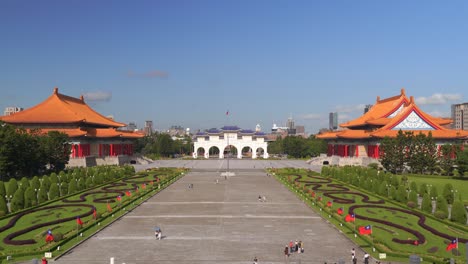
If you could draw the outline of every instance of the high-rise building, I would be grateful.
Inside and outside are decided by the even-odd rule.
[[[292,117],[289,117],[287,121],[287,127],[288,135],[294,135],[296,134],[295,123]]]
[[[19,107],[6,107],[4,111],[4,116],[8,116],[13,114],[24,110],[23,108]]]
[[[369,104],[365,106],[364,110],[364,114],[368,112],[373,105],[371,104]]]
[[[451,117],[453,121],[452,126],[453,129],[468,130],[468,103],[463,103],[461,104],[453,104],[451,107]]]
[[[338,127],[338,113],[336,112],[330,112],[329,115],[329,130],[336,130]]]
[[[147,136],[153,134],[153,121],[147,120],[146,122],[145,120],[144,133]]]

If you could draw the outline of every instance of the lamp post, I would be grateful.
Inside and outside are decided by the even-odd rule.
[[[37,204],[39,203],[39,194],[40,188],[35,188],[34,191],[35,191]]]
[[[5,197],[7,201],[7,205],[9,213],[11,213],[11,204],[10,202],[13,197],[12,195],[5,195]]]
[[[389,191],[391,187],[391,184],[386,184],[387,190],[387,196],[389,197],[390,196]]]
[[[59,189],[59,195],[62,196],[62,192],[61,189],[62,183],[57,183],[57,185]]]

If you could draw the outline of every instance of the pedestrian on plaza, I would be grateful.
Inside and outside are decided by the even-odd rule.
[[[42,264],[48,264],[48,262],[46,258],[44,256],[42,259]]]
[[[304,249],[303,242],[301,241],[299,241],[299,247],[300,253],[304,253]]]
[[[159,229],[157,237],[158,240],[161,240],[162,238],[162,231],[163,230]]]
[[[254,257],[253,262],[253,264],[258,264],[258,260],[257,257]]]
[[[370,256],[368,253],[365,253],[364,256],[364,264],[369,264],[369,260]]]
[[[259,202],[262,202],[262,196],[260,194],[258,197]]]
[[[292,253],[294,249],[294,247],[293,249],[294,245],[292,239],[289,243],[290,253]]]
[[[288,245],[286,245],[284,251],[285,256],[286,258],[289,257],[289,249]]]
[[[295,252],[299,253],[299,249],[298,240],[295,240],[294,249]]]
[[[266,196],[262,196],[262,201],[265,202],[266,202]]]
[[[355,250],[356,249],[352,248],[351,253],[351,255],[355,256]]]
[[[354,254],[352,257],[352,262],[353,264],[357,264],[357,259]]]
[[[158,239],[159,231],[160,230],[155,230],[155,238]]]

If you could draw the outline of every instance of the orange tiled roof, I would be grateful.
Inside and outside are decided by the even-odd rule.
[[[327,132],[320,134],[316,135],[316,138],[325,139],[335,139],[337,138],[337,134],[341,133],[343,131],[335,131],[333,132]]]
[[[111,138],[115,137],[122,138],[140,138],[145,136],[141,133],[137,133],[130,131],[120,131],[113,128],[44,128],[42,129],[38,129],[39,133],[45,134],[51,131],[56,131],[61,132],[67,134],[70,138],[77,137],[84,137],[82,136],[93,138]],[[29,128],[28,131],[32,131]]]
[[[35,124],[54,123],[59,124],[82,123],[112,127],[123,127],[125,124],[114,121],[98,113],[89,107],[84,101],[82,96],[80,99],[68,96],[58,93],[58,88],[54,88],[53,94],[44,101],[35,106],[9,116],[2,116],[0,119],[7,123],[16,124]]]
[[[401,89],[400,95],[394,96],[380,101],[380,97],[377,97],[376,104],[370,108],[368,112],[358,118],[342,124],[340,124],[341,127],[348,128],[359,126],[363,126],[369,124],[374,120],[378,120],[382,118],[386,118],[387,117],[400,108],[402,104],[408,102],[408,98],[406,97],[405,90]],[[385,120],[380,120],[381,122]]]
[[[438,139],[444,139],[463,138],[468,137],[468,131],[458,130],[414,130],[416,131],[412,131],[416,135],[420,133],[425,134],[426,136],[430,133],[432,133],[432,137]],[[380,130],[373,133],[372,132],[372,137],[379,138],[383,138],[387,136],[390,137],[396,137],[398,133],[399,130]]]

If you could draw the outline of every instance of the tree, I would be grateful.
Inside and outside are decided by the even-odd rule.
[[[429,193],[430,197],[437,197],[438,195],[437,187],[434,185],[433,186],[432,185]]]
[[[0,181],[0,196],[4,197],[6,195],[6,191],[5,186],[3,181]]]
[[[48,189],[44,188],[40,188],[38,192],[38,204],[40,204],[49,200],[48,197]]]
[[[24,193],[24,208],[28,208],[36,205],[37,204],[36,195],[35,191],[31,188],[33,187],[28,187]]]
[[[443,190],[443,197],[448,204],[452,204],[454,200],[454,192],[453,187],[450,183],[446,183]]]
[[[432,205],[432,201],[429,196],[429,194],[425,193],[423,196],[421,208],[421,210],[427,213],[433,214],[432,213],[432,209],[433,211]]]
[[[463,177],[466,171],[467,173],[468,169],[468,147],[465,146],[464,150],[462,152],[461,150],[457,152],[456,160],[457,168],[458,172],[461,177]]]
[[[8,183],[7,190],[6,194],[9,196],[13,196],[17,190],[18,188],[18,184],[16,180],[17,179],[11,178],[9,182]]]
[[[430,131],[427,137],[425,134],[420,133],[414,137],[413,133],[406,138],[406,142],[410,142],[409,147],[408,164],[410,167],[412,172],[422,174],[426,172],[432,173],[435,168],[437,151],[436,150],[436,145],[432,137],[432,133]]]
[[[51,170],[57,172],[64,169],[69,160],[69,155],[71,148],[69,143],[69,139],[67,134],[56,131],[49,131],[46,135],[40,137],[40,141],[42,150],[46,158],[46,162],[49,166]]]
[[[418,195],[416,191],[410,190],[409,197],[409,201],[411,201],[417,205],[418,203]]]
[[[72,194],[76,192],[77,190],[77,182],[73,179],[72,179],[69,184],[68,187],[68,194]]]
[[[11,201],[11,211],[14,212],[24,209],[24,191],[22,188],[18,188],[13,197]]]
[[[406,190],[403,185],[400,185],[398,188],[396,198],[397,201],[402,203],[406,203],[407,201],[407,195],[408,195]]]
[[[445,144],[440,147],[439,166],[440,166],[442,170],[442,174],[448,176],[453,174],[453,170],[455,163],[455,152],[456,147],[454,145],[446,144]]]
[[[2,211],[5,213],[3,214],[8,214],[8,210],[6,200],[3,195],[1,196],[0,197],[0,216]]]
[[[59,191],[59,187],[58,187],[57,183],[50,185],[49,194],[49,199],[52,200],[56,199],[60,195]]]
[[[462,201],[458,200],[455,200],[453,204],[451,210],[451,216],[450,220],[464,225],[467,223],[467,214],[466,210]]]
[[[448,207],[446,199],[445,200],[442,196],[438,196],[437,198],[436,205],[436,211],[440,211],[445,213],[446,216],[448,216]]]
[[[411,141],[410,138],[411,133],[408,132],[404,133],[400,130],[399,130],[396,138],[385,137],[382,141],[380,147],[380,162],[384,168],[392,173],[402,173],[404,169],[408,154],[407,152],[409,148],[408,147]]]

